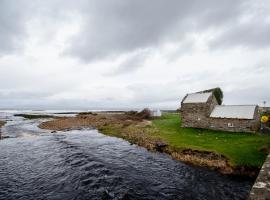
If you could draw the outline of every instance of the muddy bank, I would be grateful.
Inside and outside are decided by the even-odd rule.
[[[56,117],[52,115],[48,115],[34,114],[14,114],[14,116],[26,118],[24,119],[35,119],[50,118],[54,118]]]
[[[235,167],[231,165],[226,157],[213,152],[193,150],[191,149],[182,149],[173,147],[158,137],[154,137],[152,133],[159,130],[151,125],[151,121],[137,115],[133,113],[111,114],[101,114],[90,113],[88,114],[78,115],[75,117],[68,117],[56,119],[42,123],[38,126],[43,129],[48,129],[54,131],[66,131],[74,129],[80,129],[84,127],[92,127],[97,129],[104,134],[117,137],[122,138],[128,141],[132,144],[136,144],[144,147],[152,151],[157,151],[166,153],[170,155],[175,159],[190,164],[197,166],[205,167],[210,169],[219,171],[225,174],[246,176],[253,177],[257,176],[259,169],[242,166]]]
[[[1,131],[1,127],[5,125],[7,123],[5,121],[1,121],[0,119],[0,140],[4,138],[3,137]]]
[[[0,128],[5,125],[6,122],[5,121],[1,121],[0,119]]]

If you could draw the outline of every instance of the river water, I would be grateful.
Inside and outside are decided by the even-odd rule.
[[[166,154],[150,152],[143,148],[130,144],[122,139],[106,136],[95,130],[87,129],[53,133],[38,128],[37,125],[43,120],[25,120],[20,117],[14,117],[12,113],[1,113],[0,117],[9,121],[2,129],[2,134],[10,136],[11,138],[0,140],[0,199],[23,199],[27,200],[58,199],[156,199],[246,199],[253,182],[249,180],[223,175],[217,172],[207,170],[202,168],[190,166],[178,161],[173,160]]]

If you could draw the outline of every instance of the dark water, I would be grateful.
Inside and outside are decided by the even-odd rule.
[[[222,175],[216,172],[190,166],[173,160],[168,156],[164,154],[150,152],[142,148],[132,145],[121,139],[106,136],[101,134],[95,130],[87,130],[64,132],[60,132],[53,134],[37,128],[38,120],[24,120],[10,116],[7,117],[14,121],[9,121],[2,131],[4,135],[17,136],[14,138],[5,139],[0,141],[0,199],[24,199],[28,200],[49,199],[246,199],[252,184],[251,180],[242,180],[235,178]]]

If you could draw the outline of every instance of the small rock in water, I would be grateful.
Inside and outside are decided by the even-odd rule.
[[[161,142],[156,142],[155,147],[157,151],[163,152],[163,150],[167,145],[168,147],[168,144],[164,142],[160,141]]]
[[[51,131],[51,133],[57,133],[57,131]]]
[[[1,139],[5,139],[10,138],[10,136],[4,135],[3,137],[3,134],[0,138]]]

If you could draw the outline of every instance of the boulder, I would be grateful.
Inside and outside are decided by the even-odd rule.
[[[140,117],[142,119],[147,119],[151,118],[151,110],[147,108],[144,108],[142,111],[137,113],[136,116]]]
[[[160,152],[163,152],[165,147],[169,146],[168,145],[168,144],[162,141],[159,141],[155,143],[155,149]]]

